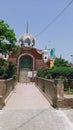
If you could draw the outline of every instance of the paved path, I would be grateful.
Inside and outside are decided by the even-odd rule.
[[[61,111],[63,110],[58,110],[51,108],[47,109],[44,109],[40,110],[42,109],[36,110],[30,110],[32,109],[26,110],[27,109],[23,110],[1,110],[0,113],[0,130],[73,130],[73,109],[69,110]]]
[[[46,100],[46,99],[37,88],[38,87],[35,87],[34,83],[29,83],[31,84],[27,83],[28,84],[24,83],[18,83],[16,86],[15,90],[14,91],[16,92],[12,92],[11,97],[9,94],[9,96],[6,100],[6,107],[5,105],[4,110],[8,110],[9,108],[9,110],[14,109],[40,109],[49,108],[50,106],[49,102]]]
[[[3,110],[0,110],[0,130],[73,130],[73,109],[67,110],[57,110],[51,107],[48,102],[39,91],[35,86],[35,85],[31,83],[32,84],[20,84],[16,85],[16,90],[8,97],[6,101],[6,105]]]

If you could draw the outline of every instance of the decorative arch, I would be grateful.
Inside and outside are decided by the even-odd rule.
[[[20,59],[21,57],[26,55],[31,57],[33,60],[33,69],[31,70],[34,70],[34,66],[35,60],[34,56],[28,53],[23,53],[25,54],[21,54],[18,58],[18,67],[19,69],[19,65]]]
[[[35,60],[34,56],[28,53],[24,53],[20,55],[19,56],[17,62],[17,66],[18,66],[17,70],[18,76],[18,80],[19,82],[20,70],[20,61],[21,57],[26,56],[30,56],[32,59],[32,68],[33,66],[32,71],[34,71],[34,68]]]

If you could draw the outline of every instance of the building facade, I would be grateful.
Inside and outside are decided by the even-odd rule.
[[[17,73],[18,81],[21,82],[29,82],[34,80],[36,73],[38,68],[43,67],[50,67],[50,59],[45,55],[44,54],[42,58],[42,50],[40,50],[34,47],[36,43],[36,41],[34,37],[30,34],[29,35],[28,30],[25,34],[21,35],[18,39],[17,46],[19,46],[17,50],[15,51],[17,52],[13,52],[9,55],[8,60],[8,62],[12,61],[13,62],[16,64],[17,68]],[[45,61],[47,62],[44,62]]]

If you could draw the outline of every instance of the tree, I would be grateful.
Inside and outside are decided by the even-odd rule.
[[[54,62],[54,66],[60,67],[59,66],[67,67],[68,65],[68,61],[64,61],[66,60],[61,58],[56,58]]]
[[[0,20],[0,53],[5,54],[9,53],[10,51],[14,51],[12,50],[16,48],[15,42],[16,44],[16,36],[13,29],[10,29],[10,27],[6,22],[5,24],[4,20]]]

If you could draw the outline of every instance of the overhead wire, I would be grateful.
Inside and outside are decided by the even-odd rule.
[[[72,3],[73,1],[73,0],[71,0],[62,10],[59,14],[54,17],[52,21],[47,24],[43,29],[43,30],[36,34],[35,37],[37,37],[46,31],[48,28],[49,27],[62,15]]]

